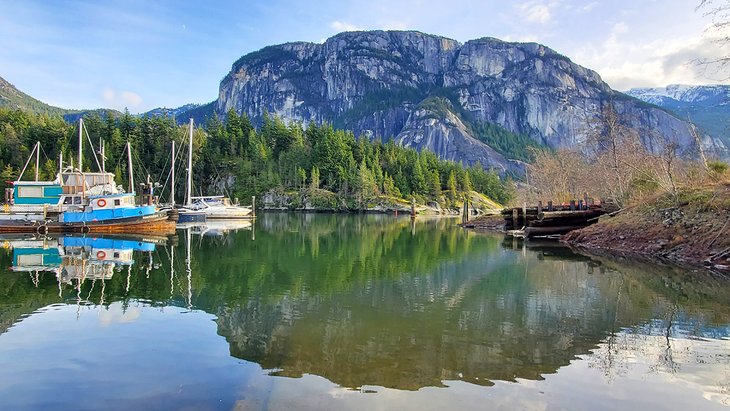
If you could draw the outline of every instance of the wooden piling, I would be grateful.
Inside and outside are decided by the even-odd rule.
[[[585,209],[588,209],[588,197],[587,192],[584,192],[583,195],[583,203],[585,207]]]
[[[515,229],[517,228],[518,220],[518,214],[519,212],[517,208],[515,208],[511,211],[513,211],[512,220],[513,220],[513,224],[512,228]]]
[[[251,211],[252,217],[255,217],[256,213],[255,204],[256,206],[256,196],[252,196],[252,213]]]
[[[543,217],[543,208],[542,201],[538,201],[537,210],[538,215],[537,217],[538,219],[542,219]]]
[[[525,228],[528,224],[527,223],[527,203],[525,202],[523,202],[523,207],[522,211],[523,217],[523,225]]]

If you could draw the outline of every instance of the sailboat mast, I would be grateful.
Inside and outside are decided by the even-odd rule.
[[[187,206],[191,205],[192,199],[192,161],[193,139],[193,126],[194,126],[192,117],[190,118],[189,129],[189,144],[188,167],[187,195],[186,202]]]
[[[175,203],[175,142],[176,141],[172,140],[171,161],[172,166],[171,167],[171,193],[170,191],[171,201],[172,206],[174,209]]]
[[[127,143],[128,160],[128,164],[129,186],[129,191],[130,193],[134,193],[134,184],[133,177],[132,162],[131,145],[129,141]]]
[[[78,141],[79,145],[78,150],[78,168],[80,172],[83,172],[82,165],[82,147],[83,141],[82,137],[83,131],[83,118],[79,118],[79,130]]]
[[[39,179],[39,160],[40,146],[40,142],[37,142],[35,147],[36,155],[35,175],[35,181],[37,182]]]
[[[102,159],[102,165],[101,163],[103,173],[106,173],[105,166],[105,144],[104,140],[100,137],[100,152]]]

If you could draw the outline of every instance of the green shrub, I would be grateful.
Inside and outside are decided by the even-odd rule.
[[[717,180],[726,175],[730,167],[727,163],[717,160],[709,161],[707,164],[708,168],[708,173],[710,177]]]

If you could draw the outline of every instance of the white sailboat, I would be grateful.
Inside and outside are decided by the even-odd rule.
[[[247,207],[232,203],[229,198],[221,195],[207,196],[200,196],[196,197],[192,196],[192,160],[193,138],[193,118],[190,119],[189,134],[188,173],[186,196],[186,202],[183,209],[180,210],[182,217],[184,212],[192,212],[203,213],[205,216],[205,221],[218,219],[222,220],[231,219],[247,219],[253,217],[253,211],[251,207]],[[195,220],[186,220],[190,222]]]

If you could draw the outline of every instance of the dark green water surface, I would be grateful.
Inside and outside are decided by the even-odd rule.
[[[252,225],[233,232],[215,228],[180,230],[173,239],[63,239],[0,238],[0,410],[145,410],[470,409],[579,410],[643,409],[696,410],[730,409],[730,282],[715,275],[646,263],[580,256],[553,243],[524,243],[458,229],[454,220],[428,220],[374,216],[264,214]]]

